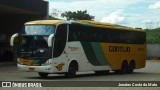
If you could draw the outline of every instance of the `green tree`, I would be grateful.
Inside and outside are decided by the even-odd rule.
[[[64,17],[68,20],[93,20],[94,18],[95,17],[87,13],[87,10],[83,10],[85,11],[78,11],[70,12],[72,11],[67,11],[61,14],[61,17],[65,18]]]
[[[156,29],[147,30],[146,28],[146,35],[147,43],[150,44],[160,44],[160,28],[156,28]]]

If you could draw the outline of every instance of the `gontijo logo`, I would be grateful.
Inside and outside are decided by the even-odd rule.
[[[29,82],[2,82],[2,87],[42,87],[42,85],[43,84],[39,83],[31,82],[33,83]]]

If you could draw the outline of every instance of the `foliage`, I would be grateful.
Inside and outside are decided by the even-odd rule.
[[[150,44],[160,44],[160,28],[158,28],[150,30],[146,29],[146,33],[147,43]]]
[[[70,12],[72,11],[67,11],[61,14],[61,17],[66,17],[67,20],[93,20],[94,18],[94,16],[88,14],[87,11],[88,10],[83,10],[85,11],[78,11]]]

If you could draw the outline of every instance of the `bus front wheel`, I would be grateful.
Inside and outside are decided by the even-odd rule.
[[[77,68],[78,70],[78,64],[76,63],[71,63],[70,65],[67,73],[65,73],[65,76],[68,78],[73,78],[76,74]]]
[[[46,73],[38,72],[39,76],[43,78],[46,78],[48,75],[48,73]]]

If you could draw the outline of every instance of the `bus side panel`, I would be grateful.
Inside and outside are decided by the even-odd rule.
[[[68,42],[66,46],[66,52],[68,57],[68,61],[70,62],[67,63],[71,62],[72,60],[76,60],[78,63],[78,64],[79,68],[78,66],[79,70],[77,71],[87,71],[93,69],[89,66],[88,65],[88,61],[85,56],[83,49],[80,43],[81,42],[73,41],[72,42]]]
[[[103,50],[99,50],[103,48],[101,47],[100,43],[95,43],[87,42],[83,43],[85,42],[78,42],[74,41],[72,42],[68,42],[66,49],[68,55],[68,59],[71,60],[76,60],[78,62],[79,66],[79,71],[87,71],[102,70],[110,70],[110,68],[106,63],[106,61],[104,64],[105,59],[104,55],[101,53],[105,53],[101,51]],[[97,63],[101,63],[100,65]]]
[[[136,64],[136,68],[141,68],[145,67],[146,57],[146,49],[145,45],[128,44],[123,44],[109,43],[101,43],[101,47],[102,46],[106,57],[113,71],[114,70],[118,70],[122,67],[121,66],[122,63],[125,59],[128,63],[129,64],[131,60],[134,60]]]
[[[108,43],[87,43],[82,45],[82,42],[78,42],[74,41],[72,42],[68,42],[65,49],[66,60],[61,62],[66,63],[67,63],[64,68],[65,68],[65,73],[68,69],[69,65],[72,60],[76,60],[78,62],[79,70],[79,71],[83,71],[100,70],[110,70],[110,67],[113,70],[118,70],[121,68],[121,64],[125,59],[128,63],[129,64],[131,60],[134,60],[136,63],[136,69],[145,67],[146,57],[146,53],[145,55],[146,49],[145,45],[128,44],[124,44]],[[95,56],[95,58],[97,58],[96,62],[99,62],[99,64],[101,59],[103,62],[104,57],[101,55],[103,51],[106,61],[107,59],[108,64],[106,65],[95,65],[89,60],[88,59],[87,55],[89,55],[93,56],[93,52],[94,52]],[[92,53],[88,52],[90,54],[86,54],[87,49],[88,51],[90,51],[88,48],[91,48],[91,46],[93,50],[90,50],[92,51],[93,51]],[[83,46],[88,44],[90,44],[90,46],[87,46],[85,47]],[[98,50],[101,49],[102,51]],[[95,61],[92,61],[93,62],[95,63]]]

